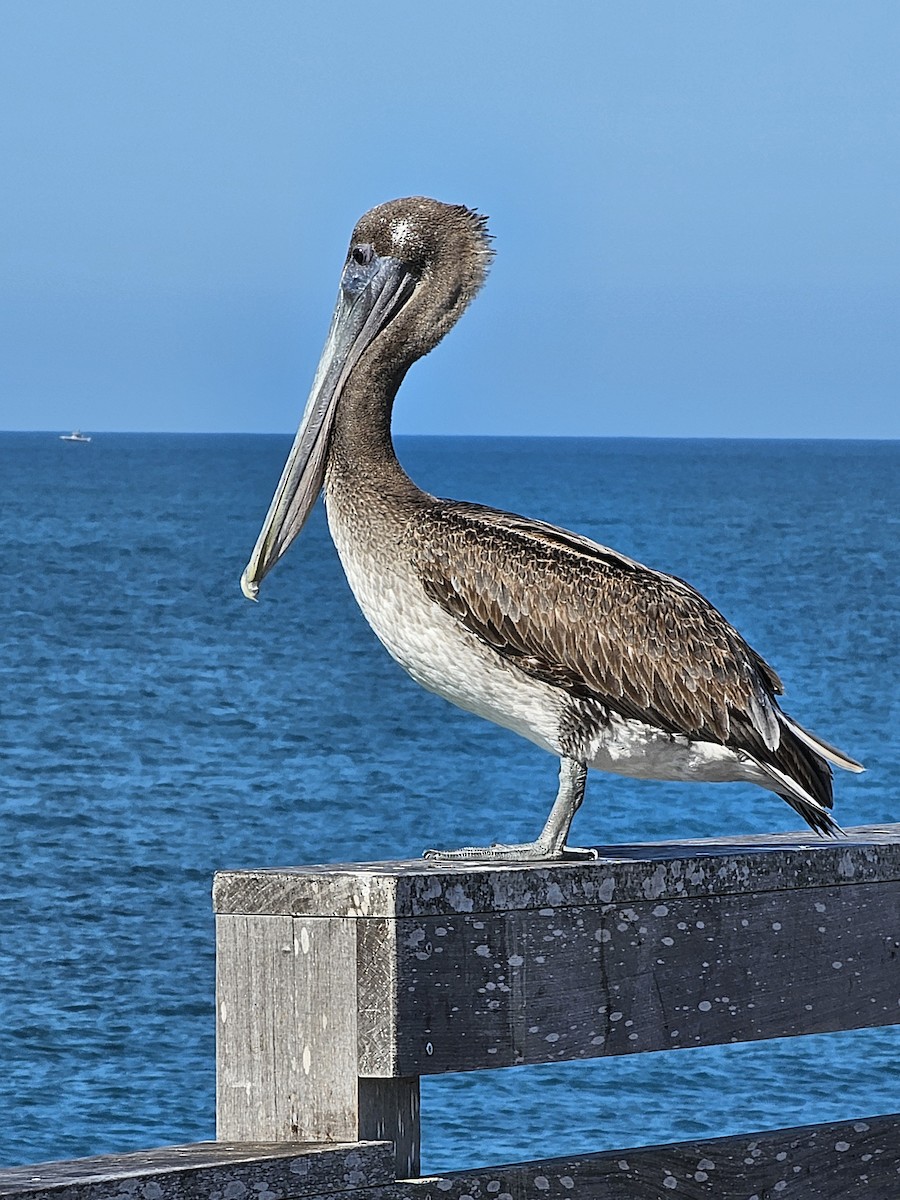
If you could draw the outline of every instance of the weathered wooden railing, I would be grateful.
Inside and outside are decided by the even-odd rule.
[[[900,1023],[900,830],[900,826],[856,829],[835,842],[795,836],[609,848],[597,862],[540,866],[406,862],[219,873],[217,880],[218,1143],[0,1172],[0,1194],[99,1200],[138,1192],[148,1200],[326,1197],[378,1200],[482,1197],[650,1200],[671,1194],[695,1197],[860,1197],[895,1200],[900,1196],[900,1113],[800,1128],[526,1163],[419,1180],[419,1077],[425,1075],[832,1031]]]

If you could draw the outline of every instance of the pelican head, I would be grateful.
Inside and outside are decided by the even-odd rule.
[[[463,206],[448,205],[422,196],[390,201],[367,212],[355,227],[341,277],[340,288],[329,331],[298,430],[252,555],[240,581],[245,597],[256,600],[261,581],[299,534],[323,486],[331,431],[340,414],[340,400],[355,369],[364,359],[390,402],[409,366],[436,346],[462,314],[485,280],[492,253],[485,218]]]

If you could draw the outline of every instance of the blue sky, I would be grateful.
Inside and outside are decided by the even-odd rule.
[[[0,8],[0,322],[0,427],[14,429],[293,431],[325,334],[350,229],[362,211],[388,198],[421,192],[488,212],[498,255],[487,289],[447,341],[409,375],[398,403],[396,425],[402,432],[670,436],[900,436],[898,289],[900,261],[900,7],[895,0],[701,0],[562,3],[459,1],[446,5],[381,0],[316,4],[292,0],[6,0]]]

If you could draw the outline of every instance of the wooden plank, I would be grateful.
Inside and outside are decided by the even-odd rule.
[[[573,864],[381,864],[288,871],[223,873],[216,886],[219,938],[219,1137],[277,1140],[389,1137],[396,1142],[399,1174],[418,1170],[418,1075],[720,1043],[893,1023],[900,1018],[900,826],[856,830],[845,840],[811,843],[796,837],[616,848],[616,860]]]
[[[318,918],[218,916],[217,921],[217,1137],[230,1141],[357,1141],[356,968],[355,927],[351,920]]]
[[[391,1182],[394,1178],[391,1148],[384,1143],[316,1144],[266,1144],[213,1142],[162,1148],[119,1155],[110,1155],[0,1169],[0,1196],[28,1200],[124,1200],[128,1197],[142,1197],[146,1200],[236,1200],[253,1196],[270,1200],[337,1195],[358,1194],[359,1189]]]
[[[315,918],[294,920],[295,985],[292,1005],[285,1013],[286,1022],[283,1049],[290,1049],[299,1059],[298,1118],[304,1136],[325,1141],[358,1139],[357,1085],[356,938],[355,922],[343,919]]]
[[[406,1178],[418,1175],[420,1168],[420,1090],[418,1077],[385,1079],[359,1079],[359,1136],[361,1141],[390,1142],[394,1147],[394,1169],[397,1178]]]
[[[217,1097],[217,1137],[237,1141],[275,1140],[279,1126],[276,1111],[277,1040],[274,997],[291,985],[289,966],[293,955],[292,921],[289,917],[271,918],[232,916],[216,919]],[[280,1140],[291,1140],[291,1130],[284,1130]]]
[[[217,916],[217,1137],[231,1141],[322,1141],[389,1140],[395,1144],[395,1169],[401,1177],[415,1175],[419,1168],[419,1086],[417,1078],[360,1080],[358,1055],[357,920],[340,918],[222,915]],[[366,959],[382,963],[381,1009],[394,1013],[395,940],[393,922],[379,937],[367,941]],[[381,1016],[374,1024],[383,1034],[387,1027]]]
[[[374,1022],[361,1049],[360,1073],[374,1075],[387,1068],[399,1075],[419,1075],[743,1041],[897,1023],[900,1013],[900,883],[872,883],[755,894],[691,898],[401,920],[396,922],[396,977],[390,982],[395,1011],[393,1022],[381,1014],[380,1027],[389,1044],[379,1048]],[[377,962],[374,980],[360,962],[360,997],[384,984],[384,965]]]
[[[600,902],[664,901],[694,896],[734,895],[831,885],[900,880],[900,824],[896,825],[853,828],[837,839],[818,839],[809,833],[622,846],[600,847],[601,858],[595,862],[546,864],[444,863],[420,860],[364,864],[339,864],[263,870],[218,872],[214,887],[214,908],[220,913],[384,918],[446,916],[473,913],[568,907]]]
[[[333,1195],[351,1200],[624,1200],[660,1200],[671,1195],[689,1200],[893,1200],[900,1194],[900,1114],[827,1124],[491,1167],[394,1183],[389,1146],[363,1142],[344,1145],[203,1143],[0,1170],[0,1196],[25,1200],[117,1200],[134,1195],[153,1200],[239,1200],[255,1195],[270,1200],[326,1200]]]
[[[665,1200],[670,1196],[675,1200],[896,1200],[900,1194],[900,1115],[627,1150],[447,1174],[359,1192],[359,1200]]]
[[[400,1075],[397,1056],[397,982],[398,972],[397,921],[377,918],[357,920],[358,1048],[362,1074],[377,1077],[392,1077]]]
[[[389,1140],[395,1144],[397,1177],[404,1178],[418,1175],[420,1159],[420,1091],[418,1075],[404,1076],[397,1068],[398,1031],[396,1027],[398,958],[397,951],[397,922],[383,919],[357,919],[357,1048],[359,1068],[359,1113],[358,1136],[364,1140]]]

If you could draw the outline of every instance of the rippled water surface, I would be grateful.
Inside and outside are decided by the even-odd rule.
[[[0,740],[3,904],[0,934],[0,1162],[17,1163],[212,1137],[214,1125],[213,933],[209,891],[213,869],[416,856],[425,846],[534,836],[554,795],[556,763],[534,747],[417,689],[380,649],[351,600],[319,511],[253,606],[243,600],[237,585],[290,441],[284,437],[100,435],[89,445],[64,444],[51,435],[0,435],[0,541],[5,569]],[[783,675],[788,711],[867,764],[866,775],[837,779],[837,817],[844,826],[897,820],[900,789],[898,647],[900,643],[900,447],[897,443],[404,439],[400,455],[423,487],[551,519],[688,579],[716,603]],[[424,1084],[425,1167],[486,1163],[897,1110],[898,1033],[893,1029],[437,1079]],[[594,774],[573,834],[582,844],[789,830],[798,819],[777,797],[749,787],[642,783]]]

